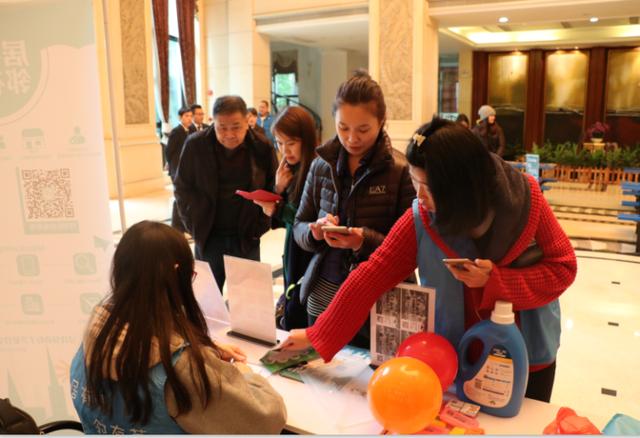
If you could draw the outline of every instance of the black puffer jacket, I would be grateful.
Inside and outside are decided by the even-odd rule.
[[[337,163],[341,146],[337,137],[316,149],[318,157],[311,164],[294,224],[294,239],[302,249],[315,253],[306,271],[301,292],[301,300],[306,303],[311,285],[315,282],[321,262],[329,247],[324,241],[316,241],[311,234],[309,224],[328,214],[337,215],[340,210],[339,202],[347,202],[347,218],[340,217],[340,224],[353,227],[364,227],[364,241],[360,250],[352,254],[352,265],[365,261],[382,242],[390,229],[399,217],[410,207],[415,194],[410,178],[408,164],[404,155],[392,148],[390,140],[384,130],[378,138],[369,167],[355,183],[347,199],[339,199],[340,187],[340,179],[337,173]]]

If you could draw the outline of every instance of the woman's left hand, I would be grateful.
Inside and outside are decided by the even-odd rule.
[[[467,287],[474,288],[484,287],[489,279],[493,268],[493,264],[491,260],[483,259],[475,259],[474,264],[468,263],[464,263],[464,269],[457,268],[453,265],[445,264],[445,265],[456,279],[463,282]]]
[[[344,234],[333,232],[325,232],[324,235],[325,240],[329,246],[333,248],[349,249],[356,251],[360,249],[364,241],[363,229],[359,227],[358,228],[350,227],[349,230],[349,234]]]
[[[278,166],[276,173],[276,182],[275,189],[277,194],[282,194],[287,188],[293,179],[293,174],[291,170],[286,161],[285,157],[283,157]]]
[[[247,358],[245,353],[238,347],[234,345],[230,344],[223,344],[218,342],[214,342],[215,346],[217,347],[222,359],[229,362],[236,361],[246,363]]]

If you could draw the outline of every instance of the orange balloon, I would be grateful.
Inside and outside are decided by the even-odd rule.
[[[389,360],[382,364],[374,373],[368,385],[368,399],[371,412],[379,423],[386,429],[393,432],[404,434],[410,434],[418,432],[427,427],[435,418],[441,408],[443,391],[438,377],[431,367],[419,360],[411,357],[397,357]]]

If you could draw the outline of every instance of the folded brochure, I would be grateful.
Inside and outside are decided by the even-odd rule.
[[[250,192],[240,190],[236,190],[236,194],[248,200],[260,201],[265,202],[274,202],[282,200],[282,196],[265,190],[260,189]]]

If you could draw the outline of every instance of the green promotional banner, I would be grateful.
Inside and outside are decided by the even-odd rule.
[[[84,328],[92,309],[108,290],[108,268],[113,251],[104,151],[104,139],[101,121],[100,88],[92,2],[87,0],[43,0],[37,1],[0,2],[0,175],[2,212],[0,222],[0,397],[9,397],[13,404],[27,411],[40,423],[77,417],[72,407],[69,379],[69,364],[81,340]]]

